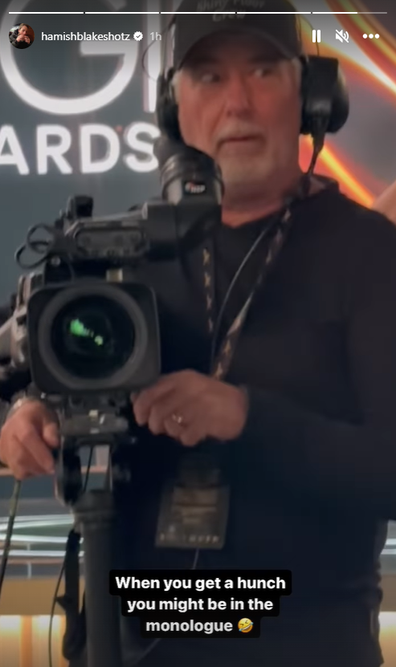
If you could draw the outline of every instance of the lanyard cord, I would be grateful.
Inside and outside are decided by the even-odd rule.
[[[304,174],[300,182],[297,194],[288,197],[280,213],[275,214],[275,218],[260,234],[242,261],[231,282],[219,311],[215,325],[215,269],[213,239],[203,249],[203,272],[207,311],[207,324],[209,333],[212,337],[210,364],[210,374],[219,380],[223,380],[230,367],[242,329],[248,315],[250,307],[259,289],[264,283],[275,264],[280,252],[284,245],[291,227],[293,218],[291,210],[294,204],[304,199],[308,195],[310,187],[310,174]],[[267,236],[270,237],[269,245],[262,265],[255,283],[245,303],[231,325],[219,348],[219,352],[216,357],[216,349],[222,320],[232,292],[243,270],[260,244]]]

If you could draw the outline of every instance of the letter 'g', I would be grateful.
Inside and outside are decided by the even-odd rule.
[[[50,96],[41,92],[35,88],[24,78],[17,65],[14,48],[8,48],[8,33],[18,20],[17,15],[10,15],[9,11],[22,12],[31,0],[12,0],[5,12],[3,21],[0,28],[0,38],[2,45],[0,52],[0,62],[5,78],[12,89],[25,103],[41,111],[58,115],[74,115],[88,113],[102,108],[113,102],[128,86],[136,69],[139,47],[137,42],[131,41],[79,42],[79,49],[82,56],[112,56],[117,55],[122,59],[122,63],[108,83],[98,91],[82,97],[69,99],[61,97]],[[112,10],[119,11],[126,5],[125,0],[103,0]]]

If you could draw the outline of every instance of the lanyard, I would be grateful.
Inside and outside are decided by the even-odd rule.
[[[212,338],[211,368],[210,374],[218,380],[223,380],[230,368],[235,352],[237,344],[252,303],[259,289],[263,287],[270,272],[273,268],[290,230],[293,218],[291,210],[293,204],[308,195],[310,180],[305,174],[296,195],[289,198],[281,211],[274,216],[274,220],[267,225],[254,243],[239,267],[229,288],[219,312],[216,322],[215,285],[215,261],[213,249],[207,243],[202,252],[204,286],[206,299],[207,325],[208,331]],[[216,355],[216,344],[223,314],[233,288],[241,273],[256,249],[267,236],[269,240],[264,261],[251,291],[244,304],[228,330]]]

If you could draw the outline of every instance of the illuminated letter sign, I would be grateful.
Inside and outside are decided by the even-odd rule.
[[[12,89],[24,102],[41,111],[58,115],[76,115],[92,112],[102,108],[113,102],[128,86],[134,74],[138,59],[139,45],[133,40],[128,41],[80,42],[79,47],[82,56],[111,56],[118,55],[121,61],[120,65],[109,82],[100,90],[83,97],[69,99],[46,95],[32,86],[23,76],[17,66],[13,48],[7,48],[8,34],[16,21],[16,16],[10,15],[9,11],[23,11],[29,3],[29,0],[12,0],[6,10],[0,30],[0,37],[3,43],[0,54],[0,62],[5,78]],[[114,10],[118,11],[126,4],[123,0],[103,0]]]

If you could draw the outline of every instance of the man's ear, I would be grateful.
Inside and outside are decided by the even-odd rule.
[[[372,206],[373,210],[375,210],[381,213],[390,219],[394,223],[396,224],[396,181],[388,187],[374,202]]]

